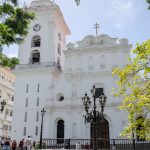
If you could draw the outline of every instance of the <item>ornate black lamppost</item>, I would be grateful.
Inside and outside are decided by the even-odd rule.
[[[94,85],[93,88],[91,91],[91,92],[93,99],[93,110],[89,110],[92,102],[91,103],[90,98],[87,94],[86,92],[85,95],[82,99],[84,107],[85,107],[86,115],[84,116],[85,120],[85,123],[91,123],[93,124],[94,132],[93,145],[93,149],[96,150],[97,150],[96,131],[96,125],[97,119],[101,118],[102,120],[104,117],[104,113],[103,115],[105,105],[107,100],[107,97],[103,94],[105,93],[100,94],[102,95],[98,97],[101,109],[101,111],[99,111],[95,108],[97,108],[96,105],[96,98],[97,100],[96,93],[96,89]]]
[[[42,117],[41,122],[41,126],[40,139],[40,146],[39,146],[41,150],[42,148],[42,140],[43,128],[43,118],[45,114],[46,110],[45,112],[44,107],[41,111],[41,115]]]
[[[1,108],[0,109],[1,113],[2,113],[6,104],[6,101],[4,100],[2,101],[1,102]]]

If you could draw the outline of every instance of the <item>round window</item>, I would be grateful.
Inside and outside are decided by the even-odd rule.
[[[64,100],[64,96],[60,96],[59,101],[63,101]]]
[[[60,93],[58,93],[56,97],[57,100],[61,102],[62,101],[64,100],[64,94]]]

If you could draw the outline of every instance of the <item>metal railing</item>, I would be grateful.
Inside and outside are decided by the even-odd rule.
[[[97,149],[100,150],[150,150],[150,141],[135,140],[125,139],[97,139]],[[43,139],[42,141],[43,149],[93,149],[93,139]]]
[[[34,63],[24,64],[20,64],[15,67],[15,69],[27,69],[42,68],[50,68],[54,67],[58,69],[60,72],[62,69],[62,67],[55,62],[37,62],[39,63]]]

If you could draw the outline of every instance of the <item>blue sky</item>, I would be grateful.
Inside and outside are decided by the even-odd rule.
[[[73,42],[77,41],[82,40],[84,36],[89,35],[95,35],[95,31],[93,28],[94,25],[97,21],[100,25],[99,34],[107,34],[112,37],[125,38],[129,39],[129,43],[133,44],[133,48],[137,42],[142,42],[150,38],[150,12],[147,8],[146,0],[81,0],[80,6],[76,6],[74,0],[55,0],[55,2],[59,5],[61,9],[65,19],[71,31],[71,36],[70,34],[67,38],[67,42]],[[7,48],[5,49],[5,53],[9,56],[17,56],[17,49],[18,49],[16,45],[14,45]],[[24,1],[29,5],[31,1],[32,0],[19,0],[22,5]]]

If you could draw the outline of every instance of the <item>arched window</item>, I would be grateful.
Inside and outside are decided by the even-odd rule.
[[[60,69],[61,69],[61,65],[60,58],[58,56],[57,63],[57,68]]]
[[[94,61],[93,56],[89,56],[88,61],[88,68],[89,70],[93,70],[94,68]]]
[[[95,98],[97,98],[102,95],[103,92],[104,94],[104,84],[102,83],[96,83],[92,85],[95,85],[96,89],[95,94]]]
[[[105,60],[106,62],[105,57],[106,56],[102,55],[100,57],[100,68],[103,69],[107,66],[104,64],[106,64]]]
[[[32,56],[31,60],[32,58],[32,63],[36,63],[40,62],[40,52],[38,50],[34,50],[32,53]]]
[[[64,121],[62,120],[58,120],[57,125],[57,143],[64,143]]]
[[[58,45],[58,54],[61,55],[61,46],[59,42]]]
[[[142,116],[138,116],[140,117],[137,117],[136,122],[137,122],[136,129],[136,136],[138,140],[145,140],[145,136],[144,125],[144,118]]]
[[[101,96],[104,90],[103,88],[96,87],[95,96],[95,98],[97,98]]]
[[[61,42],[61,33],[58,33],[58,38]]]
[[[77,132],[77,125],[78,124],[74,123],[72,125],[72,134],[73,138],[76,138]]]
[[[25,112],[25,115],[24,122],[27,122],[27,112]]]
[[[31,47],[40,47],[41,43],[41,39],[39,35],[36,35],[32,37],[32,40]]]
[[[37,111],[36,118],[37,123],[39,120],[39,111]]]

